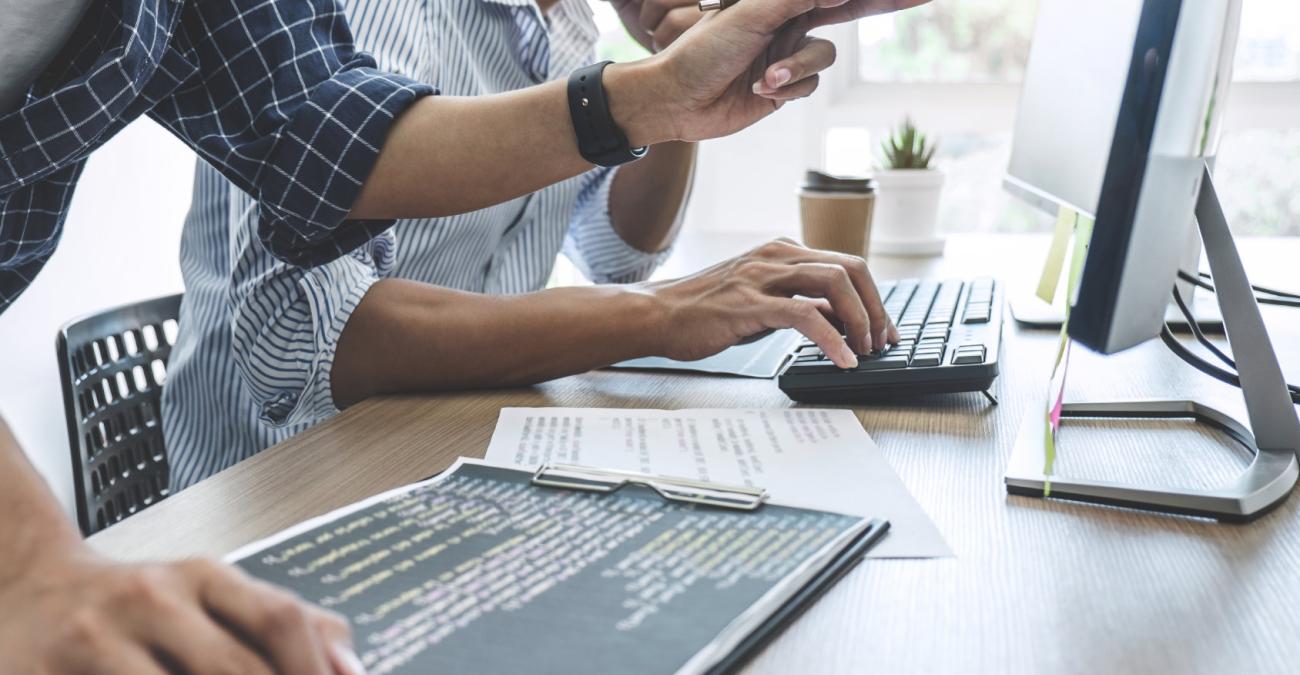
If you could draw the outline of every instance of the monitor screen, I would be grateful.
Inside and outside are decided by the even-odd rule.
[[[1132,56],[1142,2],[1137,0],[1040,0],[1014,133],[1012,154],[1007,172],[1007,187],[1030,203],[1054,215],[1061,204],[1091,216],[1095,215],[1119,108]]]
[[[1082,345],[1108,353],[1131,347],[1159,334],[1184,252],[1195,244],[1193,212],[1209,139],[1226,96],[1225,57],[1235,9],[1233,0],[1041,0],[1006,182],[1009,190],[1051,214],[1063,206],[1097,219],[1076,297],[1065,300],[1072,305],[1069,334]]]

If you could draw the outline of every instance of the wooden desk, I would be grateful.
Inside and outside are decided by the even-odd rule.
[[[1019,331],[1009,322],[996,408],[977,394],[939,396],[854,410],[956,552],[955,559],[870,561],[853,572],[752,663],[753,673],[1032,672],[1296,672],[1300,664],[1300,504],[1296,497],[1254,524],[1242,526],[1006,495],[1002,482],[1004,466],[1024,411],[1042,403],[1054,337],[1051,333]],[[482,456],[501,406],[726,407],[785,407],[792,403],[769,381],[605,371],[589,373],[526,389],[444,395],[390,397],[367,402],[90,539],[97,549],[122,558],[219,555],[309,517],[443,470],[458,455]],[[1197,485],[1220,483],[1245,464],[1247,456],[1222,448],[1223,439],[1179,423],[1128,423],[1069,427],[1062,434],[1061,474],[1124,477]],[[1193,396],[1239,414],[1236,392],[1186,368],[1158,343],[1105,359],[1076,349],[1067,400]],[[1026,288],[1047,243],[1040,237],[953,237],[945,260],[919,263],[876,260],[877,275],[1015,273],[1012,284]],[[1242,244],[1260,282],[1284,283],[1300,253],[1300,242],[1259,240]],[[1291,381],[1300,382],[1300,315],[1268,311]],[[732,239],[686,241],[673,267],[693,267],[744,247]]]

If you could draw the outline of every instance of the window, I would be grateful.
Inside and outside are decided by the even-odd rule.
[[[942,139],[938,156],[949,177],[942,220],[948,231],[1037,229],[1047,222],[1002,196],[1000,181],[1010,152],[1010,131],[1034,22],[1035,0],[963,0],[959,2],[936,2],[905,12],[862,20],[854,28],[837,32],[842,57],[852,56],[851,74],[837,81],[827,116],[822,160],[828,170],[856,173],[870,169],[880,137],[907,114]],[[1300,4],[1290,0],[1244,0],[1234,68],[1234,77],[1216,175],[1233,230],[1241,234],[1300,235]]]
[[[1023,74],[1034,18],[1034,0],[963,0],[959,2],[935,2],[891,17],[858,22],[858,74],[863,81],[898,82],[1018,82]]]

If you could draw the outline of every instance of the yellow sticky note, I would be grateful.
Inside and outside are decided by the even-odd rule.
[[[1066,301],[1068,317],[1068,308],[1074,301],[1088,251],[1093,230],[1094,220],[1079,214],[1075,227],[1075,233],[1071,265],[1067,282],[1067,294]]]
[[[1037,296],[1045,302],[1053,303],[1064,263],[1071,232],[1074,230],[1077,218],[1076,212],[1066,207],[1062,206],[1059,211],[1051,243],[1037,289]]]

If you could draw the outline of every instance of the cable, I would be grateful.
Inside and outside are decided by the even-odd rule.
[[[1175,338],[1169,326],[1165,324],[1162,328],[1160,336],[1165,345],[1185,362],[1201,372],[1218,380],[1239,388],[1241,387],[1240,379],[1237,373],[1223,369],[1203,359],[1195,354]],[[1173,296],[1176,304],[1187,321],[1197,341],[1209,351],[1235,370],[1236,366],[1235,361],[1211,342],[1200,329],[1178,290],[1174,287]],[[1300,404],[1300,387],[1287,383],[1286,386],[1293,403]]]
[[[1300,308],[1300,295],[1255,285],[1251,285],[1252,290],[1261,295],[1256,295],[1256,301],[1261,304],[1274,305],[1295,308]],[[1212,277],[1208,273],[1200,272],[1195,276],[1181,269],[1177,272],[1179,279],[1211,292],[1215,292],[1215,286],[1211,283]]]
[[[1201,271],[1197,273],[1197,278],[1193,278],[1185,271],[1179,269],[1179,276],[1185,280],[1209,290],[1213,291],[1214,287],[1207,282],[1212,281],[1212,275],[1207,272]],[[1300,294],[1291,293],[1252,284],[1251,289],[1257,292],[1282,298],[1295,299],[1300,299]]]
[[[1192,330],[1193,334],[1200,344],[1234,370],[1237,368],[1235,360],[1222,351],[1205,336],[1196,322],[1192,320],[1192,315],[1176,286],[1173,290],[1174,300]],[[1295,394],[1300,394],[1300,388],[1287,383],[1287,388]]]
[[[1161,328],[1160,337],[1167,347],[1189,365],[1207,375],[1227,384],[1240,388],[1241,384],[1240,379],[1236,374],[1218,367],[1197,356],[1179,342],[1167,324]],[[1300,390],[1293,386],[1288,384],[1287,389],[1293,404],[1300,404]]]
[[[1236,366],[1235,360],[1222,351],[1207,338],[1201,329],[1198,322],[1194,319],[1190,310],[1181,296],[1176,286],[1173,290],[1173,296],[1176,304],[1198,342],[1227,365],[1235,370]]]

